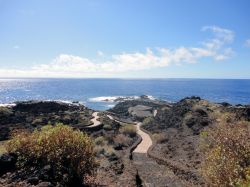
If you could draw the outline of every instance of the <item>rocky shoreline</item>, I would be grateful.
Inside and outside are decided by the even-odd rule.
[[[32,101],[18,102],[14,105],[0,107],[0,141],[4,141],[9,140],[13,131],[24,129],[30,131],[40,128],[48,124],[54,125],[58,123],[69,125],[75,129],[79,129],[89,134],[94,141],[102,141],[95,146],[99,151],[96,156],[100,161],[96,179],[100,185],[113,186],[140,186],[148,184],[158,186],[176,186],[187,186],[192,183],[195,186],[207,186],[198,171],[202,160],[202,156],[199,150],[200,138],[200,133],[205,129],[213,128],[223,115],[231,115],[240,120],[250,121],[250,105],[231,105],[227,103],[212,103],[197,97],[193,97],[185,98],[175,103],[169,103],[165,101],[153,100],[145,96],[140,97],[132,100],[123,100],[110,110],[101,112],[95,113],[95,118],[100,120],[101,128],[87,128],[93,126],[93,117],[94,111],[78,103],[66,103],[55,101]],[[47,179],[38,178],[39,176],[50,171],[38,171],[34,168],[32,172],[37,174],[33,175],[24,171],[15,171],[15,155],[9,155],[3,154],[0,158],[0,185],[47,186],[55,186],[54,182]],[[149,149],[146,154],[141,154],[131,155],[132,150],[134,150],[141,140],[140,136],[129,135],[123,134],[122,128],[134,122],[142,122],[142,130],[149,134],[154,143]],[[140,160],[145,160],[145,166],[140,164]],[[148,167],[154,168],[150,173],[146,163],[149,163]],[[114,119],[110,119],[107,115],[112,115]],[[24,173],[22,176],[20,172]]]

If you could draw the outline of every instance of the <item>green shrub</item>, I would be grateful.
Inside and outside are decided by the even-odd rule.
[[[154,121],[154,118],[152,117],[148,117],[144,119],[142,125],[142,127],[146,127],[152,125]]]
[[[148,117],[143,120],[143,124],[147,125],[145,124],[151,124],[154,119],[153,117]]]
[[[135,125],[129,124],[127,125],[125,125],[120,128],[120,132],[131,137],[135,137],[136,135],[136,129]]]
[[[81,132],[78,130],[73,130],[71,127],[60,124],[55,125],[57,126],[46,125],[40,130],[36,130],[32,133],[25,131],[19,132],[13,134],[13,138],[8,142],[6,148],[9,153],[15,153],[18,157],[17,167],[23,167],[25,168],[34,167],[42,168],[47,165],[50,165],[53,171],[53,176],[49,176],[53,178],[53,180],[58,182],[62,181],[64,173],[68,175],[68,182],[75,180],[77,180],[84,184],[86,177],[92,176],[95,172],[96,164],[94,157],[93,145],[91,140],[86,134]]]
[[[204,178],[210,186],[230,186],[249,187],[250,183],[250,124],[246,122],[234,122],[233,125],[224,122],[227,121],[232,121],[232,119],[228,120],[228,115],[223,122],[214,128],[201,133],[201,150],[204,154],[204,160],[202,163],[201,172]]]
[[[112,130],[112,126],[109,124],[105,124],[103,127],[103,129],[108,131]]]

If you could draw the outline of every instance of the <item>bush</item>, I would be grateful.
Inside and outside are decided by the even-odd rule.
[[[6,141],[0,141],[0,157],[2,153],[3,154],[6,153],[5,142]]]
[[[111,125],[109,124],[105,124],[103,127],[103,129],[109,131],[113,129]]]
[[[71,127],[60,124],[55,125],[57,126],[46,125],[40,130],[36,130],[32,133],[25,131],[13,134],[13,138],[8,142],[6,147],[8,152],[16,154],[18,156],[17,167],[22,168],[32,168],[30,167],[42,168],[48,165],[52,168],[53,173],[51,177],[53,181],[62,182],[65,173],[68,176],[67,181],[69,183],[73,182],[78,181],[83,184],[85,180],[94,174],[97,165],[94,159],[94,154],[92,142],[90,138],[86,134],[81,132],[78,130],[73,130]]]
[[[104,156],[108,158],[111,157],[116,157],[116,153],[112,146],[108,145],[102,145],[104,146],[97,145],[99,146],[95,146],[94,151],[95,149],[95,153],[97,157],[101,157]]]
[[[135,126],[131,124],[126,124],[128,125],[124,125],[120,130],[120,132],[131,137],[135,137],[136,135],[136,127]]]
[[[162,144],[160,143],[164,143],[168,141],[168,139],[165,133],[155,133],[154,135],[153,133],[153,138],[156,142],[157,143]]]
[[[245,122],[234,122],[234,125],[223,122],[215,127],[216,128],[201,133],[202,142],[201,146],[201,150],[204,154],[204,160],[202,164],[201,172],[204,178],[209,184],[211,186],[237,186],[248,187],[250,184],[250,127],[249,123]],[[228,119],[225,120],[228,121]]]
[[[132,142],[132,138],[129,137],[124,135],[125,134],[118,134],[114,139],[115,146],[118,147],[128,147]]]
[[[102,146],[106,144],[106,141],[104,137],[102,136],[98,136],[100,137],[95,138],[94,143],[95,141],[95,145],[99,145]]]
[[[143,129],[145,127],[146,129],[149,125],[150,127],[153,123],[154,125],[154,118],[152,117],[148,117],[144,119],[142,125]]]

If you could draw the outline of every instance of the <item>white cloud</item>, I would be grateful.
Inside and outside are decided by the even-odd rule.
[[[228,45],[232,43],[234,39],[234,34],[232,31],[215,26],[207,26],[202,28],[202,31],[212,31],[213,37],[203,42],[200,46],[190,47],[184,47],[182,46],[174,49],[164,48],[157,48],[155,49],[147,48],[145,52],[139,52],[116,54],[112,55],[108,60],[98,61],[83,57],[67,54],[61,54],[54,59],[51,63],[37,65],[30,68],[21,70],[19,69],[0,69],[0,75],[4,77],[16,76],[19,77],[110,77],[119,75],[122,73],[127,72],[144,70],[154,68],[166,67],[170,65],[180,65],[186,63],[195,63],[204,58],[210,58],[215,61],[221,61],[229,58],[235,53]],[[103,52],[99,51],[96,53],[99,57],[103,56]]]
[[[245,46],[250,47],[250,39],[247,39],[245,42]]]
[[[204,26],[202,29],[202,31],[212,31],[215,35],[216,38],[221,41],[227,43],[231,43],[234,39],[234,32],[230,30],[218,27],[219,26]]]

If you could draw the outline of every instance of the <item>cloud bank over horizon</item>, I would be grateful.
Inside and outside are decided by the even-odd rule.
[[[1,77],[70,77],[74,78],[81,77],[116,77],[121,75],[122,73],[134,71],[134,72],[158,68],[167,67],[171,65],[193,64],[207,58],[215,62],[227,60],[232,57],[235,53],[229,45],[233,43],[235,35],[233,31],[215,26],[206,26],[201,29],[202,32],[210,32],[212,37],[200,42],[200,45],[196,46],[190,46],[186,47],[182,46],[175,48],[146,48],[146,52],[126,52],[119,54],[114,54],[107,58],[102,51],[98,51],[97,54],[98,58],[94,59],[90,59],[85,57],[77,56],[70,54],[61,54],[56,57],[49,63],[40,64],[27,68],[20,69],[8,68],[2,69],[0,66],[0,73]]]

